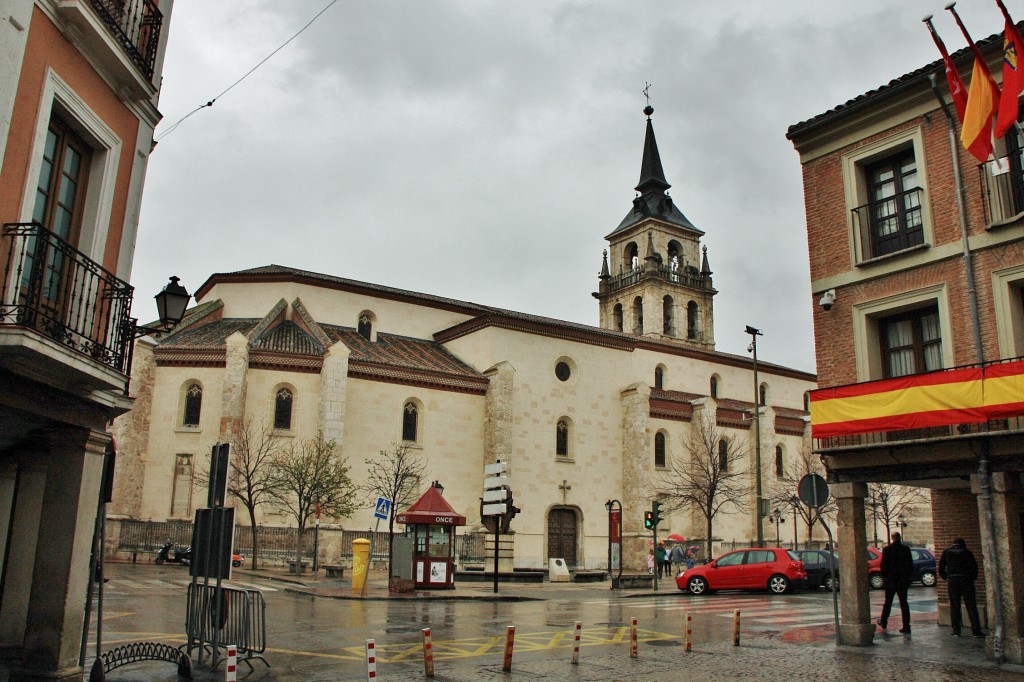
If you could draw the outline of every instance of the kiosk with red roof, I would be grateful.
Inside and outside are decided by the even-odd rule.
[[[453,589],[455,569],[455,527],[466,525],[466,517],[457,513],[442,496],[443,488],[436,480],[419,499],[406,511],[396,515],[396,522],[407,525],[406,536],[413,539],[413,580],[416,588]]]

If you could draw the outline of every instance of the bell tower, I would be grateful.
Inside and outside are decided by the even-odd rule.
[[[609,247],[604,251],[599,279],[599,291],[593,294],[600,303],[600,327],[638,335],[674,340],[710,349],[714,349],[713,298],[717,292],[713,287],[706,247],[701,250],[700,239],[704,232],[695,227],[676,206],[667,191],[671,186],[665,178],[651,120],[654,109],[649,105],[643,110],[647,117],[646,132],[640,178],[631,210],[606,238]]]

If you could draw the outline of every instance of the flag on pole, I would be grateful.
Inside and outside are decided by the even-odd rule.
[[[1024,41],[1001,0],[996,1],[1005,18],[1004,44],[1002,76],[1002,93],[999,103],[994,134],[996,139],[1001,139],[1014,124],[1018,118],[1019,108],[1019,97],[1024,87],[1024,64],[1019,63],[1019,59],[1024,56]]]
[[[967,90],[960,75],[949,54],[944,44],[932,25],[930,15],[925,21],[934,41],[942,56],[947,80],[954,105],[960,122],[964,121],[967,104]]]
[[[985,162],[992,153],[994,117],[999,105],[1000,91],[988,69],[984,58],[977,46],[971,38],[952,4],[945,7],[951,12],[973,52],[975,59],[961,133],[961,141],[965,148],[981,162]]]

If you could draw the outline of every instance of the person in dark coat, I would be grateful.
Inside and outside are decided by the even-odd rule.
[[[899,633],[910,634],[911,630],[911,621],[908,600],[908,592],[914,569],[912,556],[909,547],[901,542],[901,533],[893,533],[891,542],[882,552],[881,570],[885,586],[885,599],[881,615],[876,622],[882,630],[886,630],[894,596],[898,595],[902,619],[902,627]]]
[[[974,637],[986,637],[981,627],[979,614],[976,603],[975,582],[978,576],[978,567],[976,559],[962,538],[957,538],[950,547],[943,552],[940,559],[938,569],[940,577],[946,580],[950,605],[950,616],[953,637],[960,637],[962,624],[961,599],[965,605]]]

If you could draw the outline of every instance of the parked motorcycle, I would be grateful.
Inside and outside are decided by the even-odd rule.
[[[232,556],[232,566],[237,568],[241,566],[244,561],[244,557],[239,553],[235,552]]]
[[[167,541],[159,551],[155,560],[156,564],[161,565],[165,563],[178,563],[187,566],[191,563],[191,547],[183,547]]]

